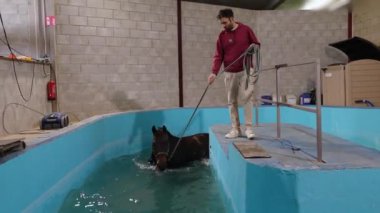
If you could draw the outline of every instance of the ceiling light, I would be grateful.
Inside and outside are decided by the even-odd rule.
[[[350,0],[307,0],[301,8],[303,10],[324,10],[322,9],[334,10],[338,9],[341,7],[350,3]]]

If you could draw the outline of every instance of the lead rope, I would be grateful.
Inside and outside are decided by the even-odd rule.
[[[252,84],[256,84],[259,78],[261,61],[260,48],[261,47],[257,45],[253,45],[253,47],[248,50],[246,55],[244,57],[243,66],[247,76],[246,81],[245,88],[247,91],[250,78],[251,77],[255,78],[254,79],[252,83]],[[252,60],[253,54],[255,54],[255,65],[252,73],[251,74]]]
[[[256,76],[256,79],[254,83],[256,83],[258,78],[259,72],[259,67],[256,67],[257,66],[259,66],[260,56],[259,52],[260,50],[259,46],[255,44],[251,44],[240,56],[229,65],[220,72],[220,74],[224,72],[240,59],[244,56],[244,68],[247,74],[247,83],[249,79],[249,77],[253,77]],[[175,153],[183,137],[193,118],[206,93],[210,85],[208,83],[198,103],[185,127],[181,133],[176,145],[168,160],[169,161],[171,160]],[[250,70],[251,64],[252,62],[247,62],[247,60],[252,61],[252,55],[255,54],[256,52],[256,61],[255,71],[251,75]],[[249,63],[249,66],[246,66],[247,63]],[[221,75],[217,75],[217,77]]]

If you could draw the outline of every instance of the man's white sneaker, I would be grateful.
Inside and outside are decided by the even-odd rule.
[[[255,135],[253,131],[253,130],[248,129],[248,130],[245,131],[245,133],[246,137],[250,140],[254,139]]]
[[[230,139],[236,138],[240,136],[241,134],[242,133],[238,130],[234,129],[233,128],[230,132],[225,135],[225,138]]]

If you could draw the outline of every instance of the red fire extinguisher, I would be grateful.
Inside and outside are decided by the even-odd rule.
[[[56,100],[56,82],[54,80],[50,80],[47,85],[47,96],[48,100]]]

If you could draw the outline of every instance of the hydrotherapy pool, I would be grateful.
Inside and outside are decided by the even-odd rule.
[[[151,139],[151,126],[165,124],[175,135],[180,133],[192,112],[193,108],[184,108],[182,109],[169,109],[149,111],[133,112],[96,116],[52,134],[51,138],[34,147],[29,148],[23,153],[6,161],[0,165],[0,175],[1,187],[0,198],[2,206],[2,211],[7,212],[54,212],[58,211],[69,191],[83,184],[85,178],[106,161],[125,155],[133,154],[150,147]],[[380,115],[380,109],[374,108],[344,108],[324,107],[322,111],[323,132],[372,148],[380,150],[380,134],[378,122]],[[219,124],[229,124],[227,109],[223,108],[202,108],[197,113],[187,133],[207,132],[212,125]],[[288,108],[281,108],[282,122],[286,123],[299,124],[314,128],[315,120],[313,114]],[[275,107],[260,107],[260,123],[270,123],[275,122]],[[230,196],[235,196],[234,192],[224,192]]]

